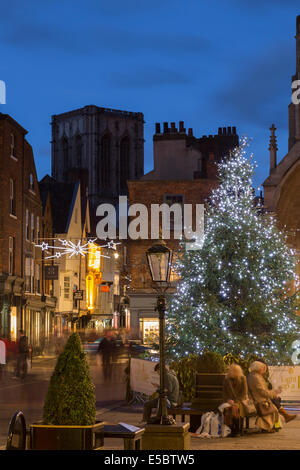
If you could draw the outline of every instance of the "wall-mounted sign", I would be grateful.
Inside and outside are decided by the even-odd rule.
[[[45,267],[44,265],[45,279],[48,280],[58,280],[58,265],[46,265]]]
[[[73,296],[74,300],[83,300],[83,290],[78,290],[73,292]]]
[[[101,285],[100,290],[100,292],[110,292],[110,286],[108,285]]]

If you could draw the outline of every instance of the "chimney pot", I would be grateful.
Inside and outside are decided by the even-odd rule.
[[[226,127],[223,127],[223,135],[226,135]]]
[[[232,130],[233,135],[236,135],[236,127],[234,126],[233,125]]]
[[[156,123],[155,127],[156,125],[156,134],[160,134],[161,132],[160,123]]]
[[[228,135],[231,135],[231,127],[229,126],[228,125],[227,130]]]
[[[167,134],[169,130],[168,126],[168,122],[164,122],[163,124],[164,128],[164,135],[166,132]]]
[[[193,129],[191,128],[188,129],[188,134],[189,136],[193,136]]]
[[[184,125],[184,121],[180,121],[179,124],[179,132],[181,133],[185,133]]]
[[[171,131],[172,133],[176,133],[177,131],[176,127],[175,126],[175,122],[171,122]]]
[[[218,135],[222,135],[222,129],[220,126],[218,129]]]

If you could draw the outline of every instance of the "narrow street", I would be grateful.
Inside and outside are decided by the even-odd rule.
[[[8,365],[0,383],[0,447],[6,444],[7,433],[10,420],[16,411],[21,410],[24,414],[27,426],[32,423],[42,418],[44,400],[46,396],[51,375],[56,363],[56,358],[51,357],[41,358],[33,358],[33,366],[24,380],[12,378],[13,367],[13,363]],[[126,356],[118,358],[113,364],[112,378],[110,382],[105,382],[102,373],[102,366],[97,365],[95,356],[89,354],[88,359],[90,367],[91,376],[96,389],[96,406],[97,410],[108,408],[125,399],[125,395],[124,370],[127,363]]]

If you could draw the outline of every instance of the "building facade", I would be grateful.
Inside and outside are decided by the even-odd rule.
[[[128,194],[126,181],[139,179],[143,175],[144,155],[144,135],[143,131],[144,119],[142,113],[115,110],[91,105],[83,108],[57,115],[52,116],[52,175],[58,182],[66,182],[72,180],[72,175],[82,169],[86,171],[85,177],[81,179],[82,192],[88,190],[89,197],[93,212],[99,203],[105,202],[116,203],[120,194]]]
[[[270,129],[271,133],[269,149],[270,155],[270,169],[268,178],[263,182],[264,192],[264,203],[266,210],[274,214],[278,221],[279,227],[288,232],[288,241],[291,247],[295,249],[298,260],[297,273],[300,277],[300,219],[299,215],[300,211],[300,104],[295,104],[291,102],[289,106],[289,129],[288,152],[280,162],[278,162],[277,155],[276,129],[274,123]],[[292,77],[292,81],[296,80],[300,80],[300,16],[298,16],[296,23],[296,74]]]
[[[18,329],[24,329],[35,354],[44,349],[51,330],[51,317],[50,312],[54,310],[55,300],[50,291],[47,304],[43,289],[44,281],[42,263],[41,250],[35,246],[42,235],[44,222],[41,201],[32,148],[25,138],[27,132],[10,115],[0,114],[0,173],[1,189],[0,196],[1,200],[0,231],[0,309],[1,315],[0,324],[2,336],[13,341],[17,340],[17,333]]]
[[[128,181],[129,195],[129,204],[144,204],[148,210],[148,239],[128,240],[127,245],[127,257],[126,266],[129,280],[127,291],[130,302],[130,325],[133,335],[138,336],[146,345],[157,341],[159,330],[158,314],[155,310],[156,302],[156,295],[151,286],[151,280],[146,258],[146,252],[155,242],[151,237],[150,231],[151,223],[151,204],[166,204],[170,206],[178,203],[182,208],[182,217],[184,217],[184,204],[191,204],[193,209],[193,224],[195,228],[195,208],[197,204],[203,204],[209,196],[212,190],[218,184],[216,163],[239,143],[235,128],[220,128],[217,135],[205,137],[198,139],[193,136],[191,128],[187,134],[182,121],[179,125],[179,131],[175,128],[175,124],[171,122],[171,129],[166,122],[163,127],[164,132],[160,133],[160,125],[156,124],[156,133],[153,138],[154,152],[154,169],[138,181]],[[170,216],[170,240],[165,240],[167,245],[173,252],[173,264],[175,263],[179,248],[179,240],[174,238],[175,221]],[[171,283],[170,293],[174,292],[178,279],[176,273],[172,270],[170,279]]]

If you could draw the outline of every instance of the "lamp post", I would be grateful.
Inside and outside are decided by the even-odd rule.
[[[160,370],[159,406],[156,418],[151,420],[151,423],[169,425],[173,424],[175,420],[170,416],[168,416],[167,407],[167,391],[165,388],[165,321],[166,301],[165,294],[169,286],[169,282],[172,258],[172,251],[167,247],[163,241],[159,241],[158,243],[149,248],[146,254],[148,265],[154,288],[158,293],[156,309],[159,315],[159,334]]]

